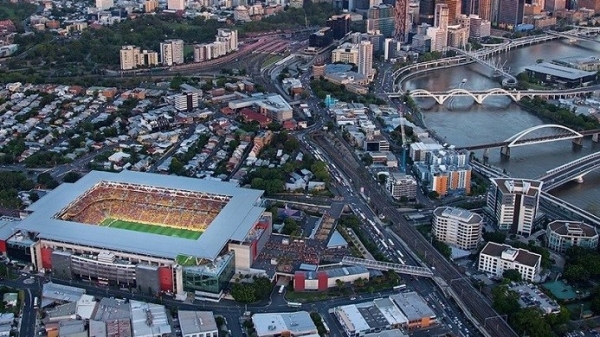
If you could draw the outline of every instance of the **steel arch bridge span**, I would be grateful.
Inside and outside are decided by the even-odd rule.
[[[521,93],[513,93],[502,88],[493,88],[483,91],[472,92],[465,89],[453,89],[446,92],[433,92],[423,89],[417,89],[410,91],[410,96],[414,98],[433,98],[438,104],[443,105],[445,101],[453,97],[470,97],[478,104],[482,104],[488,97],[497,96],[507,96],[515,102],[526,96],[531,97],[536,96],[533,94],[529,95]]]
[[[536,144],[555,141],[558,139],[565,140],[569,139],[582,138],[583,136],[582,134],[565,126],[556,124],[545,124],[532,127],[524,130],[514,135],[506,140],[505,141],[507,147],[514,147],[531,144]],[[541,140],[529,141],[525,137],[529,134],[541,129],[552,129],[557,130],[563,134],[557,134],[556,137],[548,137],[548,139]]]

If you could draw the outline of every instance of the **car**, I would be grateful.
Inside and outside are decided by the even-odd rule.
[[[349,299],[351,300],[356,300],[356,296],[355,298],[354,296]]]

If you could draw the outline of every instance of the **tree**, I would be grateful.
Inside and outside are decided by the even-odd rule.
[[[436,191],[431,191],[428,193],[428,197],[431,199],[436,199],[440,197],[439,193]]]
[[[369,166],[373,164],[373,160],[372,156],[368,153],[365,153],[362,157],[361,159],[363,162],[365,166]]]
[[[38,184],[44,185],[47,189],[52,189],[58,186],[58,182],[50,175],[51,174],[46,172],[39,174],[37,180]]]
[[[515,269],[508,269],[503,272],[503,278],[514,282],[518,282],[522,281],[522,275]]]
[[[234,283],[231,288],[231,294],[234,299],[239,302],[246,303],[250,303],[256,300],[254,289],[253,287],[246,283]]]
[[[364,279],[359,277],[359,278],[356,279],[353,284],[355,285],[353,286],[359,287],[359,288],[364,286],[365,285],[365,281]]]
[[[282,233],[288,235],[298,235],[300,231],[300,227],[298,225],[296,221],[290,218],[286,218],[284,221],[284,225],[282,229]]]
[[[339,279],[336,279],[335,281],[337,288],[341,290],[344,286],[344,282]]]
[[[519,296],[517,293],[508,289],[507,285],[500,285],[492,289],[493,306],[499,314],[512,314],[516,312],[521,308],[518,302]]]
[[[184,164],[179,161],[176,157],[172,157],[171,164],[170,162],[169,168],[169,172],[172,173],[179,175],[183,172],[184,168]]]
[[[501,244],[505,243],[506,238],[506,234],[501,232],[486,232],[482,235],[484,240]]]
[[[72,183],[73,183],[80,179],[81,176],[77,173],[72,171],[69,171],[63,178],[63,182]]]
[[[215,316],[215,321],[217,325],[217,327],[220,327],[225,324],[224,318],[221,316]]]

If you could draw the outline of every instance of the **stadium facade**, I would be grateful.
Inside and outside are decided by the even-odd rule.
[[[264,191],[241,188],[232,183],[127,171],[115,173],[93,171],[76,182],[62,184],[26,209],[21,215],[21,220],[9,224],[10,230],[4,225],[0,232],[5,234],[5,249],[9,258],[29,263],[38,271],[52,272],[53,277],[64,279],[80,279],[138,289],[143,292],[185,294],[190,291],[205,296],[218,296],[236,271],[247,272],[269,239],[272,229],[271,212],[265,212],[262,196]]]

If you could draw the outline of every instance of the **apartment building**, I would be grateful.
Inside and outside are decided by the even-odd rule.
[[[582,222],[560,220],[556,220],[547,225],[546,237],[548,248],[560,253],[565,253],[567,249],[574,246],[578,246],[590,249],[597,249],[599,236],[595,227]]]
[[[499,278],[503,276],[504,271],[513,269],[518,271],[521,275],[523,280],[533,282],[538,281],[541,268],[541,255],[522,249],[518,249],[506,244],[500,244],[489,241],[481,252],[479,256],[478,270],[492,275]]]
[[[529,236],[533,231],[539,205],[539,198],[543,182],[537,180],[519,179],[497,178],[492,180],[492,187],[488,194],[487,207],[491,215],[494,219],[499,230],[506,230],[514,234]]]
[[[433,211],[432,228],[432,232],[436,239],[443,242],[460,249],[467,250],[471,250],[476,249],[481,239],[483,223],[483,219],[480,215],[461,208],[451,207],[438,207]]]

